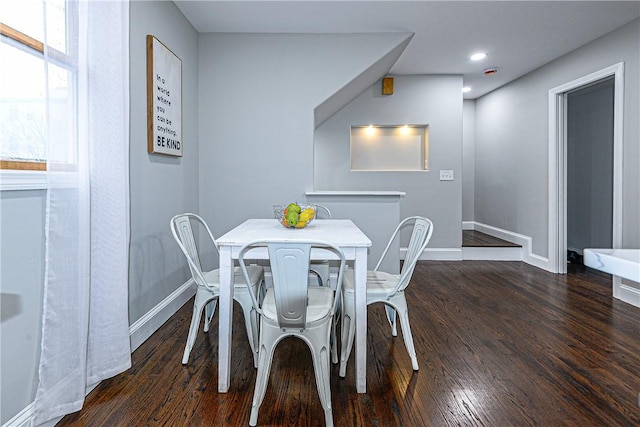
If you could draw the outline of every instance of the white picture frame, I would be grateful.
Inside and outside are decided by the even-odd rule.
[[[181,76],[182,66],[181,59],[156,38],[152,35],[147,35],[147,94],[148,116],[148,152],[153,153],[181,157],[183,152],[182,127],[182,80]]]

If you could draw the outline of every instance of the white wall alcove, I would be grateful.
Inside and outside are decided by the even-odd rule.
[[[428,125],[368,125],[366,126],[352,126],[350,134],[350,171],[428,171],[428,158],[429,130]]]

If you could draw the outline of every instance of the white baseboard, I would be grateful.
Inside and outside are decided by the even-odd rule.
[[[479,231],[486,234],[517,244],[521,245],[521,258],[519,260],[539,268],[552,272],[548,258],[543,257],[532,253],[532,238],[527,236],[477,222],[467,222],[467,224],[463,224],[463,229],[468,229]]]
[[[631,281],[614,275],[612,278],[612,282],[613,296],[618,299],[630,304],[636,307],[640,307],[640,283]]]
[[[422,254],[419,259],[422,260],[431,260],[454,261],[458,261],[462,260],[462,250],[458,248],[426,248]]]
[[[462,250],[457,248],[426,248],[418,260],[431,260],[454,261],[458,261],[462,260]],[[407,249],[408,248],[404,247],[400,249],[400,259],[404,261]]]
[[[623,301],[636,307],[640,307],[640,290],[634,288],[625,284],[621,284],[617,292],[617,298]]]
[[[131,346],[131,353],[135,350],[155,332],[191,298],[195,295],[195,288],[193,279],[190,279],[163,300],[151,310],[131,325],[129,329]]]
[[[523,262],[549,272],[554,272],[550,265],[549,259],[529,252],[523,256]]]
[[[463,256],[463,260],[482,260],[505,261],[523,261],[522,251],[523,251],[522,247],[463,247],[462,250]]]
[[[472,229],[507,241],[512,243],[521,245],[524,248],[531,246],[531,237],[523,235],[506,230],[495,227],[481,223],[473,222],[473,227]]]
[[[449,261],[472,260],[520,261],[545,270],[551,271],[549,259],[532,253],[532,238],[528,236],[523,235],[506,230],[473,221],[462,221],[462,230],[476,230],[489,235],[520,245],[522,247],[508,248],[496,248],[492,247],[478,248],[465,247],[460,249],[456,248],[426,248],[419,260],[445,260]],[[399,252],[402,260],[406,252],[406,248],[401,248]]]
[[[33,417],[34,413],[34,404],[33,402],[26,407],[3,425],[2,427],[31,427],[31,421]]]

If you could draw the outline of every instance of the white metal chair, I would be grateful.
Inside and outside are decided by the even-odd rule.
[[[318,276],[319,284],[321,286],[330,286],[330,265],[329,260],[312,260],[310,264],[309,270]],[[332,219],[332,214],[328,207],[321,205],[315,205],[316,211],[316,218],[323,219]]]
[[[194,237],[192,223],[201,225],[206,231],[213,245],[217,249],[214,238],[210,229],[206,223],[200,216],[190,213],[185,213],[174,216],[170,223],[173,236],[186,258],[194,281],[197,286],[193,312],[187,340],[181,364],[187,364],[191,350],[195,342],[203,309],[207,307],[204,324],[204,332],[208,332],[211,319],[214,313],[219,295],[219,270],[203,271],[201,266],[197,243]],[[238,301],[242,308],[244,316],[246,330],[254,359],[254,367],[258,364],[257,352],[258,336],[258,318],[252,302],[251,295],[256,293],[260,294],[264,276],[263,267],[252,265],[246,268],[247,273],[246,277],[237,266],[234,270],[234,300]],[[251,294],[246,283],[251,285]]]
[[[417,262],[430,240],[433,230],[433,224],[429,219],[418,216],[404,218],[393,233],[374,270],[367,272],[367,305],[379,302],[384,303],[388,320],[391,325],[393,336],[397,336],[396,311],[399,315],[405,346],[411,359],[413,370],[419,369],[409,322],[408,312],[404,289],[408,286]],[[343,301],[342,310],[342,341],[339,374],[343,378],[346,374],[346,365],[349,358],[355,335],[355,295],[353,270],[348,270],[345,274],[342,290]],[[402,228],[413,224],[413,229],[400,274],[392,274],[378,270],[392,243]]]
[[[258,368],[249,424],[254,427],[257,423],[258,413],[266,392],[273,355],[277,344],[286,337],[293,336],[303,340],[311,350],[317,387],[325,415],[326,426],[333,426],[333,422],[330,383],[330,364],[329,355],[333,330],[333,323],[340,294],[345,265],[345,257],[340,248],[328,242],[312,241],[255,241],[247,244],[240,250],[239,257],[240,267],[248,280],[251,276],[244,260],[245,255],[250,256],[250,250],[268,250],[273,277],[273,286],[268,288],[261,304],[254,294],[252,298],[255,309],[260,313],[260,330]],[[308,278],[310,254],[312,250],[320,250],[336,254],[340,262],[336,290],[327,287],[309,286]]]

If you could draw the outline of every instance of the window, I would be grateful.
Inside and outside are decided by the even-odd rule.
[[[76,141],[75,122],[76,101],[75,94],[74,46],[69,45],[68,31],[75,26],[75,12],[71,2],[63,0],[51,0],[46,2],[26,1],[12,2],[11,7],[4,7],[0,21],[0,136],[0,169],[45,170],[47,160],[68,166],[71,171],[75,164],[75,144],[64,150],[47,149],[46,141],[55,138],[64,138],[69,141]],[[56,123],[48,127],[47,123]]]

